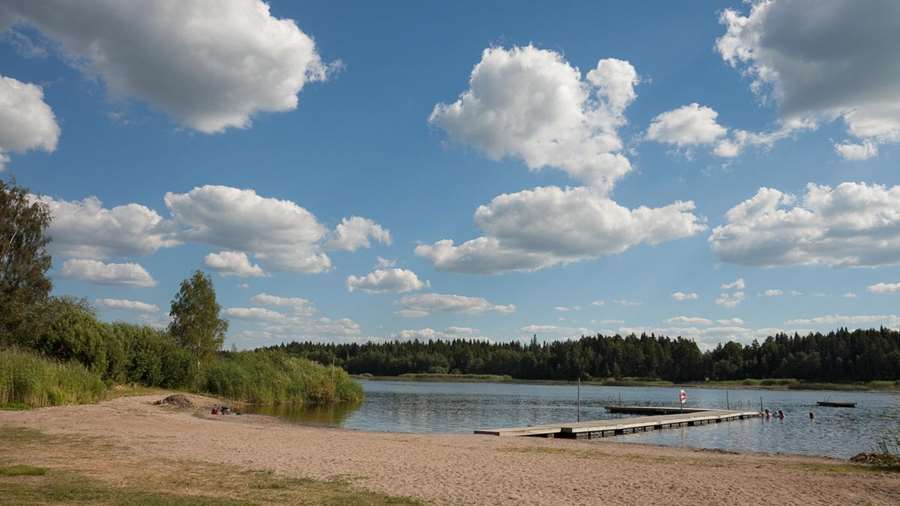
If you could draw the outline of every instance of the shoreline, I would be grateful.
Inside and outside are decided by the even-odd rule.
[[[881,381],[864,383],[830,383],[808,382],[790,379],[753,379],[721,381],[676,383],[663,380],[611,379],[607,380],[585,380],[580,383],[584,386],[624,387],[692,388],[726,390],[816,391],[900,393],[900,382]],[[364,374],[350,376],[356,380],[395,382],[452,383],[489,383],[535,385],[560,385],[575,386],[578,382],[565,380],[534,380],[513,378],[508,376],[482,375],[423,374],[413,373],[397,376],[380,376]]]
[[[292,424],[265,415],[215,416],[205,414],[216,399],[188,394],[197,408],[178,409],[150,404],[166,395],[162,394],[118,398],[96,404],[0,412],[0,435],[26,428],[52,438],[23,452],[0,447],[0,463],[24,464],[78,470],[76,465],[89,466],[89,476],[114,484],[130,480],[122,475],[141,477],[164,462],[176,462],[186,477],[182,485],[186,493],[195,493],[207,480],[204,469],[232,469],[237,477],[259,472],[300,484],[351,484],[356,493],[375,494],[431,504],[633,504],[637,503],[696,504],[759,504],[759,490],[766,490],[766,498],[787,504],[826,504],[841,503],[900,504],[900,473],[887,473],[839,459],[777,454],[735,453],[616,442],[492,437],[467,434],[418,434],[369,432]],[[80,442],[84,459],[68,458],[72,447],[51,442],[65,439]]]

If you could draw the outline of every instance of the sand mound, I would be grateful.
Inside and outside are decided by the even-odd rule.
[[[169,405],[174,406],[180,408],[188,408],[193,407],[192,401],[186,396],[182,394],[174,394],[162,399],[157,401],[153,404],[160,405]]]

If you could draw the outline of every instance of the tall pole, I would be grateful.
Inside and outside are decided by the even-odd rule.
[[[577,421],[580,422],[580,384],[581,386],[580,374],[577,381]]]
[[[729,392],[726,388],[726,409],[730,410],[729,393]]]

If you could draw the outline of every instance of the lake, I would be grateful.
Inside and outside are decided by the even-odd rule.
[[[900,439],[900,396],[896,393],[867,392],[733,390],[687,388],[687,407],[724,408],[758,410],[761,404],[771,410],[784,410],[785,420],[750,420],[616,436],[614,441],[672,446],[759,452],[819,455],[848,458],[858,453],[874,451],[882,438]],[[374,381],[363,381],[365,400],[355,407],[313,409],[261,408],[255,412],[281,416],[298,423],[317,424],[369,431],[404,432],[448,432],[469,433],[478,428],[511,427],[575,421],[577,416],[576,387],[572,385]],[[581,390],[581,421],[623,417],[606,413],[604,406],[621,402],[627,405],[677,405],[678,388],[612,387],[582,385]],[[856,402],[857,408],[819,408],[815,402],[826,399]],[[809,420],[809,411],[815,412],[815,420]]]

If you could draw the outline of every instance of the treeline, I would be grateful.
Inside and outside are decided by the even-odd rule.
[[[46,206],[29,198],[27,189],[0,181],[0,407],[13,405],[27,407],[84,402],[100,398],[108,386],[125,383],[209,393],[240,401],[259,403],[306,403],[317,404],[361,400],[362,390],[346,373],[304,359],[273,351],[223,352],[222,347],[228,322],[220,317],[220,310],[211,278],[198,271],[182,282],[171,304],[170,323],[166,329],[126,323],[109,323],[100,321],[88,301],[50,295],[52,284],[46,273],[53,262],[47,249],[50,239],[43,234],[52,220]]]
[[[780,334],[746,345],[731,341],[704,352],[690,339],[650,335],[609,336],[597,335],[576,340],[541,343],[535,339],[526,344],[519,341],[493,343],[476,340],[399,341],[340,344],[308,342],[294,342],[270,348],[326,364],[335,363],[351,373],[391,376],[410,373],[445,373],[507,375],[517,379],[546,380],[564,380],[602,378],[652,378],[678,382],[712,380],[741,380],[751,378],[794,378],[802,380],[840,382],[900,379],[900,332],[886,328],[850,331],[844,328],[826,334],[812,333],[804,336]]]

